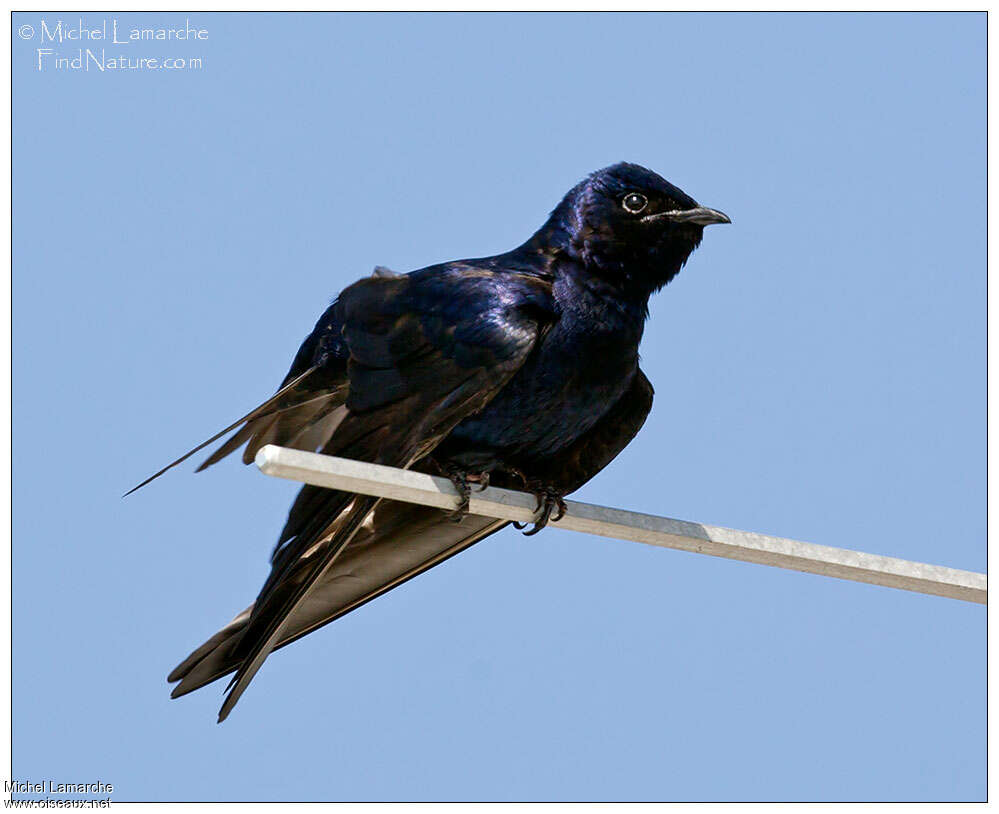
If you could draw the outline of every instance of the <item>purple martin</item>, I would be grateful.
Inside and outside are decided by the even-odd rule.
[[[306,635],[504,528],[506,521],[466,513],[470,483],[486,483],[533,492],[539,501],[534,533],[565,510],[563,498],[600,472],[637,434],[652,407],[653,388],[639,367],[639,350],[650,296],[672,280],[701,241],[705,225],[731,222],[726,215],[699,203],[657,174],[636,164],[620,163],[591,174],[566,194],[540,229],[518,248],[495,256],[442,263],[401,275],[382,269],[346,288],[322,315],[302,345],[278,391],[250,413],[145,481],[142,485],[214,441],[233,433],[200,467],[199,471],[244,446],[243,461],[249,464],[263,445],[274,444],[450,477],[464,497],[464,508],[455,513],[307,485],[299,491],[271,559],[272,569],[254,603],[193,652],[168,675],[176,698],[234,672],[218,720],[224,720],[270,652]]]

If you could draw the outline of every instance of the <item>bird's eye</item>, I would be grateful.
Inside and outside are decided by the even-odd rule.
[[[627,194],[622,201],[622,205],[627,212],[634,214],[639,213],[645,209],[648,204],[647,198],[643,195],[639,193],[632,192]]]

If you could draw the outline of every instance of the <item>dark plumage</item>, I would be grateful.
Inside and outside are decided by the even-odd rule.
[[[203,463],[202,469],[246,444],[243,461],[251,462],[260,446],[271,443],[447,475],[467,490],[467,481],[491,478],[496,485],[533,490],[539,497],[539,529],[567,495],[604,468],[638,432],[651,407],[653,390],[637,363],[650,295],[672,280],[700,242],[705,224],[730,222],[722,213],[706,208],[656,174],[637,165],[621,163],[592,174],[564,197],[541,229],[519,248],[499,256],[443,263],[399,276],[382,268],[344,290],[304,341],[279,391],[264,404],[170,466],[234,429],[236,433]],[[296,497],[272,558],[272,571],[253,605],[190,655],[169,675],[175,698],[235,670],[220,716],[224,720],[267,655],[501,529],[505,522],[307,486]]]

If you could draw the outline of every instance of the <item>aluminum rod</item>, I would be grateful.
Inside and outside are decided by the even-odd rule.
[[[983,604],[987,603],[987,574],[983,574],[855,551],[566,500],[568,511],[552,527],[682,550]],[[448,479],[396,468],[269,445],[259,449],[255,461],[264,474],[324,487],[446,509],[455,509],[460,500],[456,489]],[[473,487],[469,508],[470,513],[512,521],[531,522],[536,516],[534,495],[491,487],[479,492]]]

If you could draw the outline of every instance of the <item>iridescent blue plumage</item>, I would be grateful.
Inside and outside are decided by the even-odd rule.
[[[622,163],[594,173],[567,193],[542,227],[517,249],[496,256],[449,262],[399,276],[383,270],[348,287],[322,316],[301,347],[278,393],[231,428],[239,430],[203,464],[208,465],[244,444],[247,462],[263,444],[274,443],[447,475],[464,489],[470,479],[533,490],[539,497],[539,528],[563,498],[602,469],[636,435],[651,407],[652,388],[637,364],[649,297],[673,279],[701,240],[705,224],[729,222],[722,213],[704,207],[656,174],[637,165]],[[232,688],[219,716],[225,717],[269,652],[319,627],[504,527],[504,522],[473,516],[450,518],[444,512],[305,486],[295,500],[273,557],[273,570],[254,604],[187,658],[170,676],[178,696],[235,670]]]

